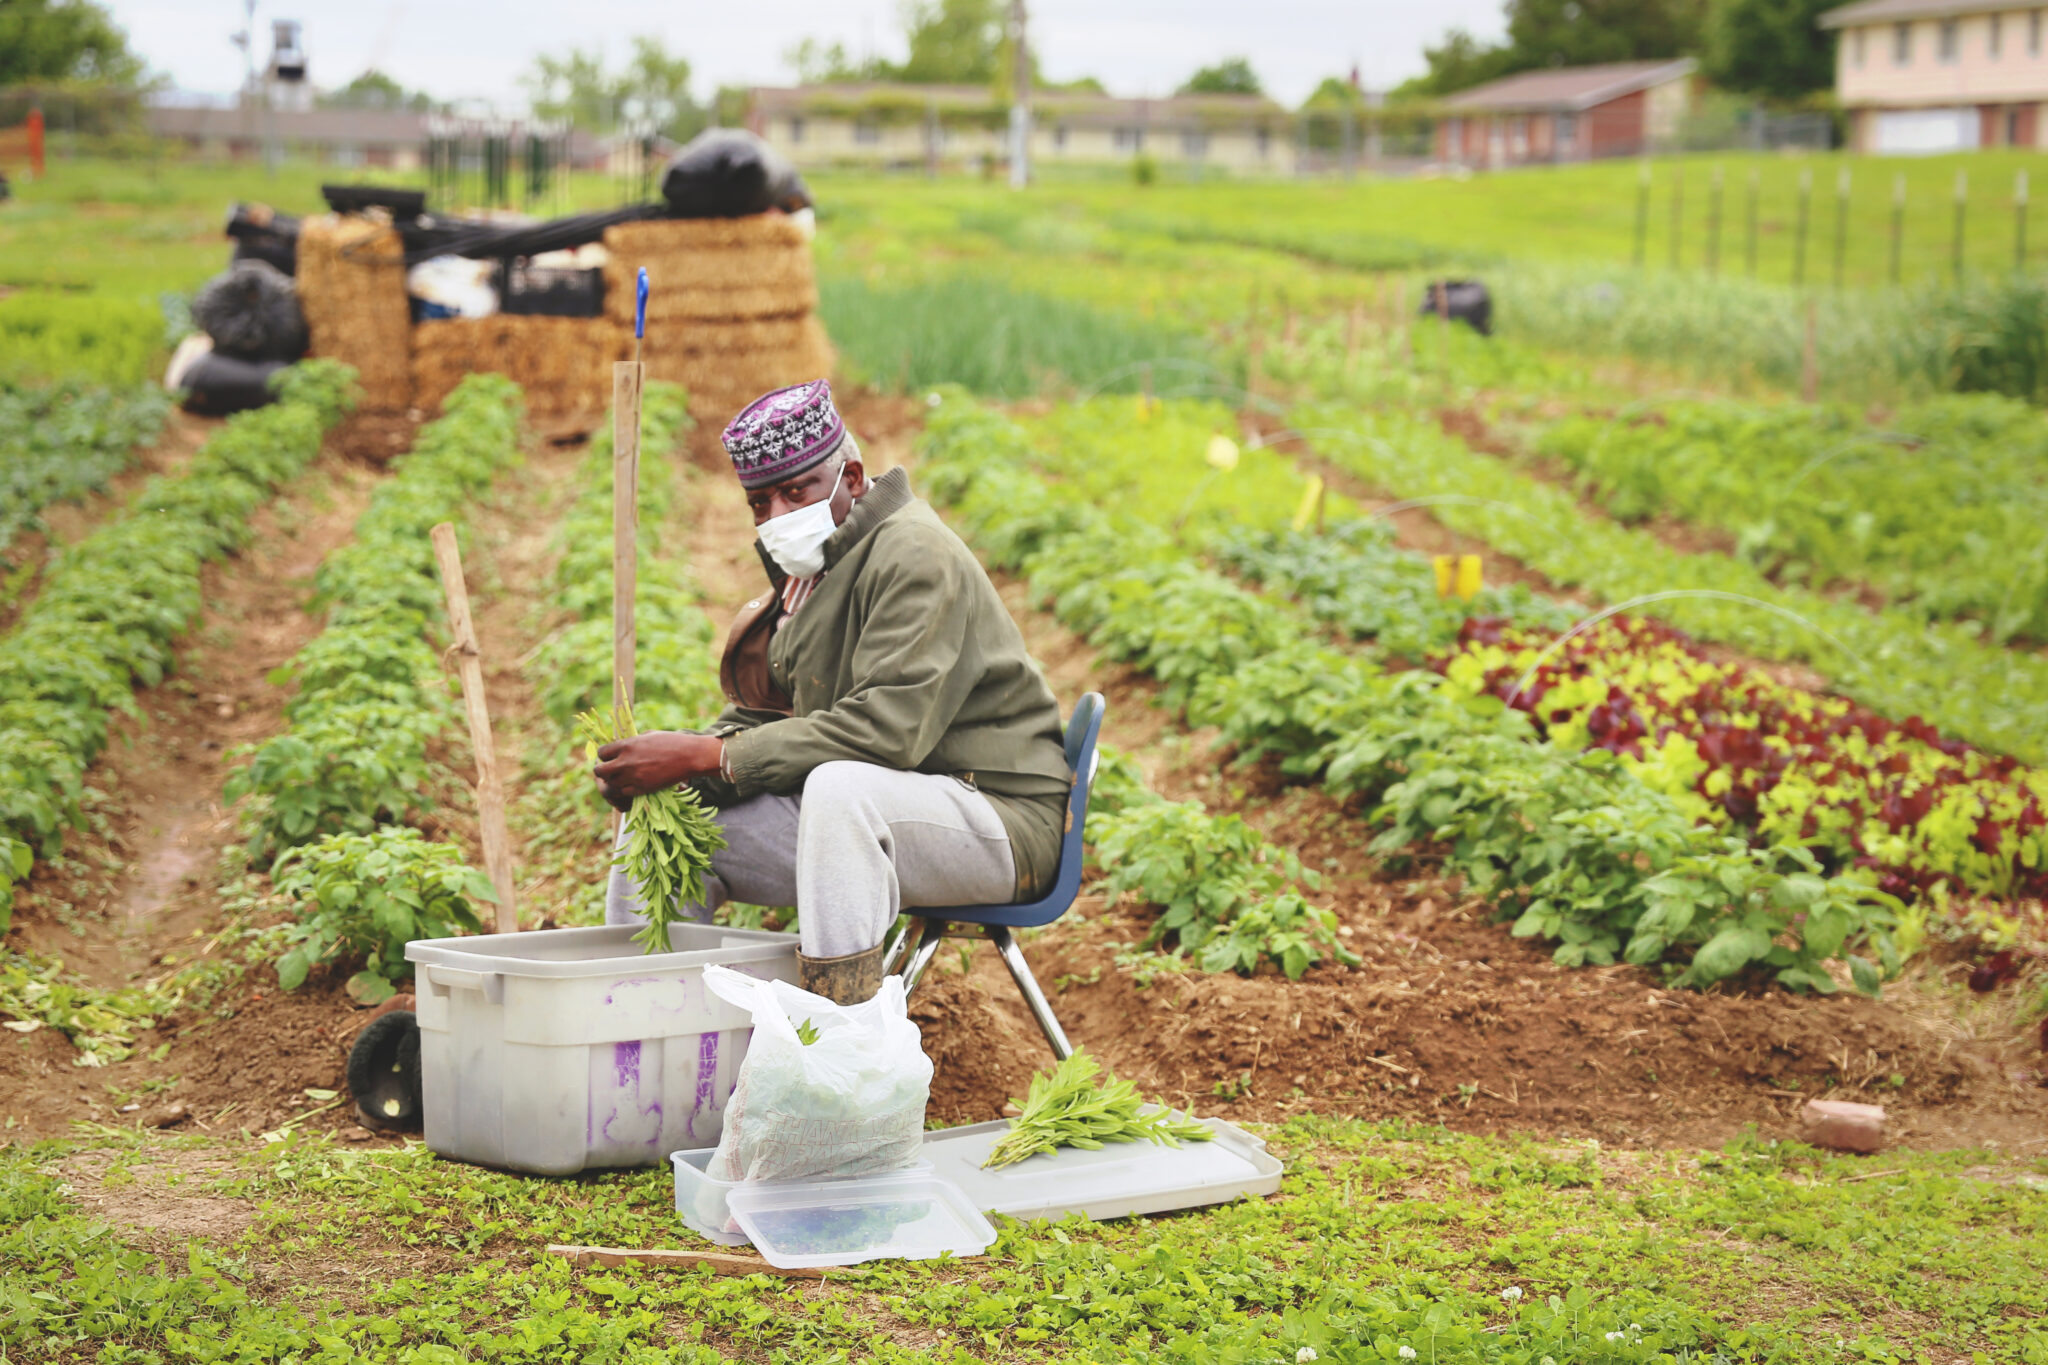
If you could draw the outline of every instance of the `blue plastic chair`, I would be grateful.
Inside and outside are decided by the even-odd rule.
[[[985,937],[993,943],[1058,1058],[1064,1061],[1073,1050],[1014,938],[1014,929],[1039,927],[1055,921],[1070,908],[1080,889],[1084,859],[1083,840],[1088,803],[1097,764],[1097,743],[1106,705],[1101,694],[1090,692],[1081,698],[1065,731],[1065,755],[1073,780],[1057,872],[1050,893],[1033,902],[981,906],[903,907],[908,922],[885,956],[885,973],[894,973],[909,948],[908,964],[902,970],[907,993],[913,989],[945,937]],[[953,930],[954,925],[977,927],[979,932]]]

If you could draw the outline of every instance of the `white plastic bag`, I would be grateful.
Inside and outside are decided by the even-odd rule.
[[[919,1160],[933,1068],[915,1024],[908,1019],[902,977],[887,976],[877,997],[860,1005],[842,1006],[783,982],[759,980],[719,965],[703,968],[703,983],[717,996],[748,1011],[754,1020],[752,1038],[724,1117],[723,1133],[706,1172],[715,1179],[731,1181],[789,1180],[851,1175],[899,1169]],[[817,1033],[808,1045],[798,1037],[800,1024]]]

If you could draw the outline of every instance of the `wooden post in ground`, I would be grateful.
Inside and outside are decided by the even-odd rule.
[[[1817,301],[1809,296],[1806,301],[1800,389],[1802,402],[1812,403],[1817,400],[1818,388],[1817,343]]]
[[[477,797],[481,838],[487,874],[497,893],[496,931],[503,934],[518,931],[514,881],[503,790],[499,775],[488,711],[479,650],[453,523],[443,522],[431,528],[430,535],[446,596],[458,670],[477,767]]]
[[[1248,407],[1257,396],[1262,347],[1260,326],[1258,290],[1255,285],[1252,291],[1247,322],[1247,355],[1246,388]]]
[[[1416,361],[1412,320],[1408,315],[1406,304],[1406,289],[1405,280],[1396,283],[1395,298],[1396,317],[1400,319],[1402,337],[1407,363],[1410,370],[1414,370]]]
[[[613,650],[615,707],[630,707],[634,693],[635,645],[635,605],[637,581],[637,478],[639,458],[643,370],[638,361],[621,361],[614,364],[614,444],[613,477],[614,530]]]
[[[1438,326],[1439,364],[1441,375],[1447,385],[1450,380],[1450,315],[1448,299],[1448,280],[1440,279],[1433,285],[1439,322]]]

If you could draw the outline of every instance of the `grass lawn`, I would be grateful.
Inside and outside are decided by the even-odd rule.
[[[201,1137],[141,1137],[109,1130],[0,1154],[0,1338],[9,1360],[721,1361],[746,1360],[1337,1362],[1933,1361],[2048,1363],[2048,1161],[1969,1152],[1833,1158],[1794,1144],[1737,1143],[1717,1153],[1620,1153],[1343,1120],[1302,1119],[1268,1132],[1290,1169],[1280,1194],[1187,1214],[1101,1223],[1005,1224],[987,1256],[955,1264],[878,1263],[819,1283],[682,1270],[576,1269],[542,1251],[549,1242],[634,1247],[699,1245],[677,1222],[666,1170],[531,1180],[439,1161],[419,1146],[366,1150],[295,1137],[257,1149]]]

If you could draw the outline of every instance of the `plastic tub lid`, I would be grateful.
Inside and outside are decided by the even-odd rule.
[[[855,1179],[734,1186],[727,1198],[732,1217],[767,1262],[784,1269],[850,1265],[874,1259],[932,1259],[949,1253],[956,1256],[980,1255],[996,1238],[995,1229],[954,1183],[921,1171]]]

